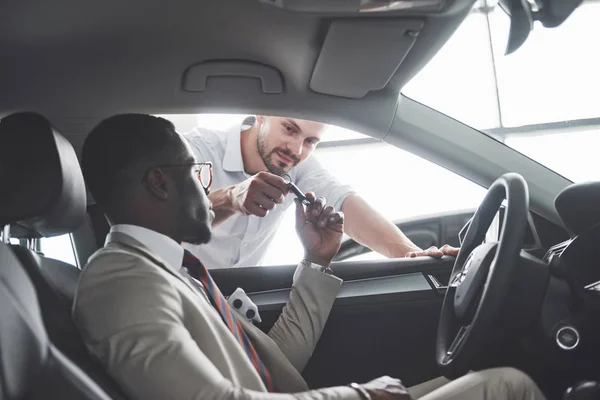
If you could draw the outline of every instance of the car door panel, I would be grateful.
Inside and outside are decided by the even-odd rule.
[[[423,273],[442,273],[450,270],[454,262],[454,257],[443,256],[440,260],[428,257],[390,259],[369,261],[352,261],[333,263],[332,268],[335,274],[346,282],[356,280],[391,276],[418,272]],[[248,293],[261,292],[280,289],[288,289],[292,286],[293,275],[297,267],[296,265],[287,265],[283,266],[257,267],[230,268],[226,269],[210,269],[211,275],[225,296],[231,295],[236,288],[241,287]]]
[[[408,385],[419,383],[438,375],[434,357],[435,338],[443,294],[433,283],[430,276],[449,276],[454,260],[451,256],[438,259],[419,257],[421,258],[336,263],[332,266],[336,275],[344,280],[322,336],[312,357],[303,374],[311,388],[343,384],[355,381],[363,382],[385,374],[399,377]],[[217,284],[229,293],[239,286],[244,288],[258,307],[263,322],[258,326],[267,332],[279,316],[288,299],[295,266],[259,267],[210,271]]]
[[[399,275],[388,277],[384,277],[356,280],[344,282],[336,299],[335,306],[342,305],[354,305],[361,304],[370,300],[379,301],[380,298],[387,298],[393,295],[401,295],[405,293],[424,291],[430,291],[431,285],[422,273],[410,273],[408,274]],[[268,311],[275,311],[280,312],[282,308],[288,301],[291,289],[280,289],[270,291],[250,293],[248,295],[253,302],[257,305],[261,314]],[[267,330],[269,326],[263,326]]]
[[[351,382],[366,382],[380,376],[387,375],[400,378],[407,387],[440,376],[435,361],[435,343],[438,321],[442,299],[429,292],[412,293],[408,296],[388,296],[377,301],[351,305],[336,305],[332,311],[325,329],[311,359],[302,374],[311,388],[339,385],[345,385]]]
[[[381,284],[383,280],[388,280],[386,289],[373,290],[373,286],[352,287],[352,282],[343,284],[350,286],[348,291],[341,290],[332,310],[325,328],[312,357],[302,374],[311,388],[348,384],[353,381],[365,382],[383,375],[399,377],[408,385],[413,385],[439,376],[434,357],[436,331],[443,295],[432,288],[422,274],[409,274],[395,277],[373,279],[373,284]],[[257,302],[263,322],[259,325],[266,333],[279,316],[288,293],[272,302],[251,293],[250,298]],[[398,290],[391,290],[392,285],[398,285]]]

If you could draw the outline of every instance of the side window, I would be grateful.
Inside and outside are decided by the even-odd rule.
[[[471,12],[447,42],[427,65],[401,90],[404,95],[484,132],[554,171],[575,182],[600,179],[600,160],[597,156],[600,128],[598,105],[600,101],[600,80],[597,76],[600,65],[600,58],[588,50],[596,47],[596,39],[600,34],[600,2],[584,1],[563,24],[553,29],[543,28],[538,20],[526,43],[513,54],[504,55],[511,20],[497,3],[477,1]]]
[[[446,169],[413,154],[388,144],[374,141],[370,143],[352,144],[357,142],[348,140],[337,140],[317,149],[314,155],[324,167],[342,183],[348,184],[373,207],[391,221],[398,222],[423,219],[441,213],[462,213],[466,211],[473,211],[478,207],[486,193],[484,188]],[[278,234],[272,243],[263,263],[265,265],[295,264],[302,258],[303,250],[294,230],[294,211],[291,207],[287,212]],[[369,252],[347,259],[346,261],[385,259],[385,257],[373,252]],[[360,134],[352,132],[353,138]],[[331,127],[340,132],[341,128]]]
[[[44,238],[40,239],[40,250],[44,255],[46,257],[55,259],[72,265],[77,266],[74,249],[70,234],[64,234],[64,235],[48,238]],[[9,240],[11,245],[21,245],[26,246],[26,241],[22,241],[17,238],[11,237]]]
[[[46,257],[56,259],[72,265],[77,266],[73,245],[70,234],[66,234],[64,235],[40,239],[41,251]]]
[[[428,216],[444,213],[456,213],[475,210],[484,197],[486,190],[478,185],[450,171],[410,153],[356,132],[329,125],[314,155],[325,168],[343,184],[348,184],[373,207],[391,221],[397,222],[424,219]],[[295,231],[295,221],[294,208],[290,206],[263,261],[263,265],[280,265],[297,263],[303,257],[303,249]],[[209,129],[223,130],[234,125],[241,125],[247,116],[226,114],[189,114],[187,115],[162,115],[174,123],[178,132],[183,133],[188,132],[197,126]],[[357,257],[361,259],[379,259],[384,257],[374,252],[368,252]]]

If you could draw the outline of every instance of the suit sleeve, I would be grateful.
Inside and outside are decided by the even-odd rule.
[[[298,371],[302,372],[313,353],[327,320],[343,281],[336,277],[325,274],[310,267],[300,264],[295,273],[289,301],[283,309],[282,313],[268,334],[277,344],[290,362]]]
[[[100,361],[111,375],[132,399],[147,400],[191,400],[210,399],[228,400],[357,399],[361,399],[352,388],[339,387],[293,394],[281,394],[252,391],[236,386],[222,375],[196,344],[183,324],[183,309],[179,293],[161,273],[134,256],[112,252],[96,255],[84,271],[80,280],[73,312],[74,319],[88,348]]]

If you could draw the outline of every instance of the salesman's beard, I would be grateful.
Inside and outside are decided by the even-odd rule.
[[[268,171],[276,175],[281,175],[289,171],[290,169],[299,164],[300,160],[288,150],[279,147],[269,150],[266,141],[259,133],[258,146],[259,153]],[[293,160],[292,164],[283,163],[276,160],[277,153],[280,153]]]

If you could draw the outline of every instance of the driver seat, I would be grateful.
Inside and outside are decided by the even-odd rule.
[[[0,196],[0,226],[10,226],[9,234],[16,238],[28,240],[70,233],[82,223],[85,215],[86,193],[83,177],[74,149],[68,141],[54,129],[43,116],[33,113],[17,113],[0,120],[0,172],[6,193]],[[44,343],[49,340],[54,346],[42,345],[51,349],[50,353],[54,354],[55,347],[71,361],[81,368],[114,399],[125,399],[120,387],[113,381],[103,368],[88,352],[71,317],[71,311],[78,278],[81,271],[75,266],[45,257],[30,249],[17,245],[10,246],[4,245],[1,250],[2,254],[10,251],[10,258],[15,257],[35,288],[35,306],[31,305],[27,316],[21,316],[24,320],[33,318],[29,314],[41,315],[43,322],[43,336],[36,327],[37,336],[43,337],[37,341]],[[0,342],[0,356],[12,346],[12,342]],[[2,317],[2,324],[12,325]],[[29,302],[31,295],[26,295]]]

